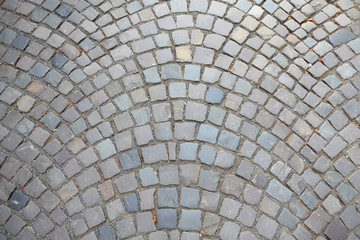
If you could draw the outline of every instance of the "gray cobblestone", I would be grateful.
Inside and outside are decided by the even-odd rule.
[[[259,233],[261,235],[269,239],[271,239],[275,236],[278,226],[278,224],[274,221],[264,215],[262,215],[259,220],[256,226],[257,230]]]
[[[2,149],[0,156],[0,198],[3,202],[0,210],[1,238],[125,239],[255,239],[259,238],[276,239],[356,239],[358,224],[357,199],[359,188],[359,136],[359,102],[357,98],[360,88],[358,73],[360,69],[358,40],[357,5],[353,0],[341,0],[337,2],[275,1],[270,0],[180,1],[159,2],[152,0],[132,1],[68,0],[64,1],[52,0],[24,2],[5,0],[0,11],[0,79],[0,142]]]
[[[289,208],[292,213],[301,219],[305,219],[308,215],[309,211],[309,209],[295,197],[293,197],[289,204]]]
[[[323,208],[318,208],[305,222],[305,223],[310,229],[316,233],[320,233],[323,228],[330,220],[331,219],[329,215],[325,212]]]

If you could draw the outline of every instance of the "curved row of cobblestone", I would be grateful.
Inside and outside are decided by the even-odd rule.
[[[320,0],[264,1],[234,0],[212,1],[200,0],[142,1],[106,0],[4,0],[0,10],[0,239],[241,239],[360,239],[360,209],[358,192],[360,188],[360,128],[360,76],[360,12],[357,1],[345,0],[330,2]]]

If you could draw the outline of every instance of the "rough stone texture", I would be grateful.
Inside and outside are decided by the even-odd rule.
[[[0,14],[0,239],[258,239],[359,239],[360,145],[360,110],[359,95],[360,47],[359,2],[354,0],[322,1],[227,0],[219,1],[197,0],[138,0],[134,1],[104,0],[2,0]]]
[[[275,235],[278,227],[278,224],[274,221],[264,215],[262,215],[259,220],[256,226],[257,230],[261,236],[263,236],[268,239],[272,239]]]
[[[311,214],[311,215],[305,222],[305,223],[311,230],[317,234],[319,234],[322,230],[327,224],[330,220],[331,219],[329,215],[326,213],[324,209],[320,207],[321,208],[319,208]]]

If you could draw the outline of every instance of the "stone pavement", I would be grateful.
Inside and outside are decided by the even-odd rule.
[[[359,0],[218,0],[175,0],[169,1],[147,0],[2,0],[0,14],[0,239],[104,239],[183,239],[240,239],[325,240],[360,239],[360,93],[360,21]]]

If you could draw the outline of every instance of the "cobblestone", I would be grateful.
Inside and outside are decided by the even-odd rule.
[[[0,154],[0,239],[71,239],[75,238],[88,239],[261,239],[357,239],[359,234],[359,143],[359,46],[358,5],[353,0],[323,1],[259,1],[237,0],[216,1],[196,0],[162,1],[152,0],[130,1],[71,0],[20,1],[4,0],[0,13]]]

